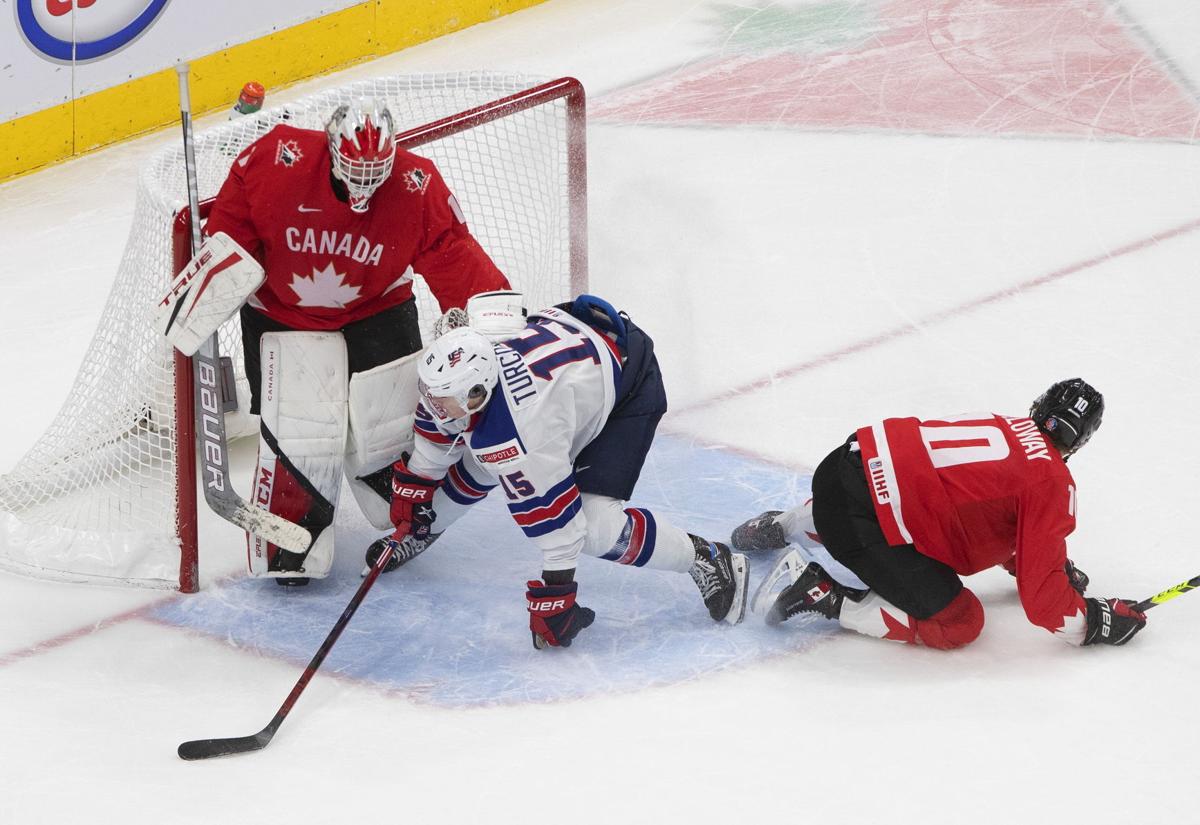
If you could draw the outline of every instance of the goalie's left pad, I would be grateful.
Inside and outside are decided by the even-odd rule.
[[[389,513],[393,464],[412,451],[414,439],[414,414],[419,399],[417,375],[418,352],[353,375],[349,383],[349,409],[350,435],[346,446],[345,471],[350,487],[361,510],[371,524],[380,530],[391,530],[393,526]]]
[[[252,256],[225,233],[218,232],[206,240],[198,252],[173,281],[169,291],[158,303],[156,313],[157,325],[169,342],[185,355],[191,356],[249,299],[265,280],[265,270]]]
[[[285,551],[256,536],[248,536],[248,558],[251,575],[259,576],[322,578],[330,572],[334,551],[334,515],[340,491],[344,449],[347,433],[348,371],[346,345],[340,332],[265,332],[260,341],[262,377],[259,457],[254,480],[254,504],[308,529],[316,539],[306,556]]]

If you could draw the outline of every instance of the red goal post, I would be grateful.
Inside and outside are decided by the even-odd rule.
[[[153,156],[140,176],[135,216],[123,260],[95,337],[64,406],[48,430],[11,473],[0,477],[0,568],[51,579],[198,590],[199,586],[199,522],[191,360],[170,349],[149,323],[156,299],[190,256],[182,148],[171,147]],[[202,217],[239,151],[280,122],[318,130],[336,105],[358,96],[386,97],[397,120],[401,145],[433,160],[462,205],[473,234],[534,308],[559,302],[587,289],[586,125],[584,88],[572,77],[543,81],[513,74],[466,72],[376,78],[329,90],[197,133],[196,145]],[[247,406],[237,318],[220,330],[221,353],[232,360],[239,406]],[[424,333],[441,313],[418,276],[414,284]],[[242,412],[226,417],[230,437],[257,432],[256,423]],[[249,475],[238,486],[248,491]]]

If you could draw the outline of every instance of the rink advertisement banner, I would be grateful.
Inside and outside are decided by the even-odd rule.
[[[180,60],[194,59],[355,5],[370,6],[358,0],[255,0],[254,4],[236,0],[207,0],[202,4],[180,0],[6,0],[14,8],[3,22],[6,33],[0,43],[12,63],[5,70],[18,83],[0,99],[0,120],[9,120],[64,101],[56,88],[46,94],[47,80],[61,77],[73,83],[77,98],[155,73]]]
[[[113,0],[0,0],[0,146],[0,179],[160,126],[178,117],[173,64],[185,60],[192,63],[193,106],[199,112],[233,104],[243,83],[251,79],[273,88],[380,55],[537,4],[545,0],[311,0]]]

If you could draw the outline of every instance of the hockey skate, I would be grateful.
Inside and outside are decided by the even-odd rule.
[[[689,572],[698,587],[713,620],[737,624],[744,618],[747,595],[748,567],[744,555],[731,553],[727,545],[707,541],[700,537],[689,534],[697,553]]]
[[[387,548],[389,543],[396,544],[397,548],[383,569],[383,574],[393,571],[422,553],[440,537],[439,533],[430,536],[426,539],[419,539],[412,536],[407,536],[399,542],[395,542],[389,537],[384,537],[377,540],[370,545],[366,553],[365,559],[366,565],[360,575],[365,578],[381,555]]]
[[[845,598],[859,602],[870,591],[853,589],[840,584],[829,575],[821,565],[815,562],[805,563],[794,549],[786,555],[759,587],[752,602],[755,613],[765,613],[765,620],[768,625],[776,625],[801,613],[815,613],[831,620],[838,620]],[[773,587],[785,576],[790,579],[788,585],[776,595]]]
[[[733,548],[741,552],[758,552],[783,549],[788,543],[783,526],[775,519],[783,513],[777,510],[770,510],[743,523],[732,531],[731,542]]]
[[[295,553],[279,547],[275,557],[273,569],[280,572],[304,572],[303,562],[306,554]],[[303,587],[309,584],[310,579],[305,576],[281,576],[274,578],[276,585],[286,587]]]

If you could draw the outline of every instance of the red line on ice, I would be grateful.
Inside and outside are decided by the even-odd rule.
[[[1114,259],[1140,251],[1155,244],[1189,233],[1200,227],[1200,218],[1185,223],[1099,255],[931,314],[920,319],[897,326],[873,336],[775,372],[767,376],[726,390],[672,410],[667,416],[672,418],[756,391],[771,387],[779,382],[907,336],[932,325],[950,320],[984,306],[1021,296],[1024,292],[1081,272]]]

